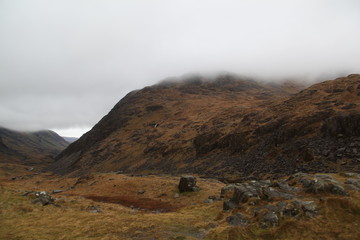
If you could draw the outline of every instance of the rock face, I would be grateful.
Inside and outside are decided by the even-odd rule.
[[[297,173],[285,179],[280,179],[271,181],[255,180],[227,185],[221,190],[220,197],[224,199],[223,210],[226,212],[232,211],[233,215],[227,218],[227,222],[231,225],[238,226],[244,226],[250,223],[257,222],[261,228],[275,227],[279,225],[279,221],[284,218],[288,218],[303,219],[312,218],[318,215],[320,211],[321,202],[328,197],[334,197],[334,196],[346,198],[351,191],[360,191],[358,187],[359,179],[356,174],[348,173],[342,175],[350,176],[343,181],[336,180],[333,176],[325,174],[315,174]]]
[[[199,189],[196,185],[196,177],[192,176],[183,176],[180,178],[179,187],[178,185],[179,191],[180,193],[185,192],[189,192],[198,191]]]
[[[210,177],[235,177],[243,179],[254,177],[279,176],[290,175],[296,172],[323,172],[346,171],[360,172],[360,75],[354,74],[348,76],[316,84],[301,91],[295,85],[279,84],[266,84],[230,75],[221,75],[210,81],[206,81],[201,77],[191,77],[182,82],[167,82],[130,93],[124,98],[90,131],[70,146],[57,157],[57,161],[48,170],[63,174],[71,173],[79,175],[94,171],[112,171],[119,169],[125,172],[186,173],[196,173]]]

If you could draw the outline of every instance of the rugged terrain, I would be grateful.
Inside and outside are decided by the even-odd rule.
[[[0,127],[0,161],[1,167],[8,167],[18,165],[24,165],[36,167],[43,167],[53,162],[56,156],[70,144],[66,141],[55,132],[47,130],[35,132],[23,132],[15,131]]]
[[[360,75],[354,75],[320,83],[304,89],[295,83],[268,84],[227,75],[223,75],[214,80],[195,77],[186,81],[165,82],[130,93],[124,98],[90,131],[59,154],[55,163],[42,172],[11,163],[0,169],[0,239],[86,239],[191,240],[198,239],[221,240],[254,239],[360,239],[360,140],[359,123]],[[189,182],[179,182],[182,173],[191,173],[196,175],[183,177]],[[1,141],[0,148],[10,150],[8,142]]]
[[[198,191],[180,193],[178,187],[180,177],[147,175],[148,176],[136,176],[112,173],[92,174],[71,178],[48,173],[37,174],[26,172],[11,179],[0,174],[0,239],[95,239],[182,240],[208,239],[213,240],[262,239],[338,239],[351,240],[360,238],[360,175],[353,173],[329,174],[310,174],[300,173],[274,180],[255,180],[226,185],[214,179],[197,178]]]
[[[107,172],[120,170],[133,173],[196,173],[207,176],[231,179],[288,175],[298,171],[317,172],[360,171],[360,75],[354,74],[316,84],[300,91],[301,87],[293,83],[269,84],[230,75],[223,75],[211,80],[195,77],[180,82],[174,81],[165,82],[130,93],[125,97],[90,131],[70,146],[57,157],[57,161],[48,169],[57,173],[79,175],[91,172]]]

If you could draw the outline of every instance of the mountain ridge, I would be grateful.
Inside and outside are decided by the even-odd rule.
[[[61,137],[56,133],[50,130],[45,130],[33,132],[24,132],[16,131],[0,127],[0,159],[2,163],[11,163],[27,165],[45,165],[50,163],[54,161],[55,156],[65,149],[69,144]]]
[[[327,138],[324,134],[334,127],[340,120],[335,120],[341,115],[347,115],[345,122],[352,118],[354,127],[358,127],[359,97],[359,88],[360,75],[354,74],[347,77],[315,84],[301,91],[299,86],[259,82],[230,75],[219,75],[215,81],[205,81],[196,77],[183,82],[166,82],[129,93],[90,131],[57,156],[57,161],[48,169],[61,174],[84,174],[88,172],[104,172],[120,170],[136,173],[168,173],[191,172],[207,175],[229,177],[242,177],[263,176],[267,174],[288,174],[301,170],[309,171],[320,166],[321,171],[335,171],[339,163],[331,164],[318,154],[312,152],[316,147],[311,145],[316,143],[322,146],[327,144],[340,146],[336,139]]]

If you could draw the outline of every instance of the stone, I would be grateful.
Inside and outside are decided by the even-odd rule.
[[[275,198],[279,199],[283,199],[287,200],[295,198],[294,197],[294,195],[287,193],[281,192],[271,187],[270,187],[263,189],[263,194],[267,200],[273,200]]]
[[[223,210],[226,211],[239,207],[237,206],[239,205],[230,200],[226,200],[225,202],[224,200],[223,206]]]
[[[100,207],[98,206],[91,205],[87,207],[86,210],[92,213],[100,213],[101,211]]]
[[[63,192],[63,190],[53,190],[52,193],[54,194]]]
[[[299,208],[293,204],[290,204],[288,205],[283,209],[282,214],[286,216],[293,217],[297,217],[299,216],[301,212]]]
[[[310,212],[316,212],[317,210],[317,206],[315,202],[313,201],[297,201],[298,203],[305,212],[307,211]]]
[[[198,191],[199,189],[196,185],[196,177],[192,176],[182,176],[180,179],[179,186],[178,186],[180,193],[185,192],[191,192]]]
[[[233,194],[234,190],[236,186],[235,184],[229,184],[227,185],[221,189],[220,198],[224,198],[228,196],[230,196],[230,198]]]
[[[240,213],[237,213],[233,215],[226,218],[226,220],[230,225],[235,226],[244,226],[248,225],[249,221],[249,219],[244,216]]]
[[[236,204],[248,202],[249,198],[255,197],[259,197],[261,190],[261,188],[255,188],[254,186],[248,185],[245,183],[235,187],[233,195],[231,199]]]
[[[43,191],[41,192],[36,192],[35,195],[36,199],[31,202],[34,204],[39,203],[43,205],[44,206],[49,204],[53,204],[54,202],[54,200],[47,192]]]
[[[180,197],[179,193],[176,193],[174,196],[174,198],[179,198]]]
[[[274,227],[278,225],[279,218],[278,217],[275,212],[271,211],[268,212],[263,215],[263,219],[264,221],[269,223],[270,225]]]
[[[136,193],[140,194],[144,194],[145,192],[145,190],[140,190]]]

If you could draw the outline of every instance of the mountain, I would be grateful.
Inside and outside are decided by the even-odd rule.
[[[41,165],[48,164],[54,161],[55,156],[67,147],[70,144],[67,142],[55,132],[46,130],[42,131],[34,132],[21,132],[15,131],[0,127],[0,163],[9,163],[29,165]]]
[[[360,171],[360,108],[360,75],[356,74],[316,84],[305,89],[291,82],[277,83],[265,83],[226,74],[218,76],[214,81],[195,76],[180,82],[168,81],[130,93],[114,106],[112,110],[87,133],[57,156],[57,160],[48,170],[63,174],[82,174],[90,172],[106,172],[119,170],[135,173],[179,173],[190,172],[207,176],[231,178],[247,178],[271,175],[291,174],[298,171],[316,172],[329,172],[343,170]]]

